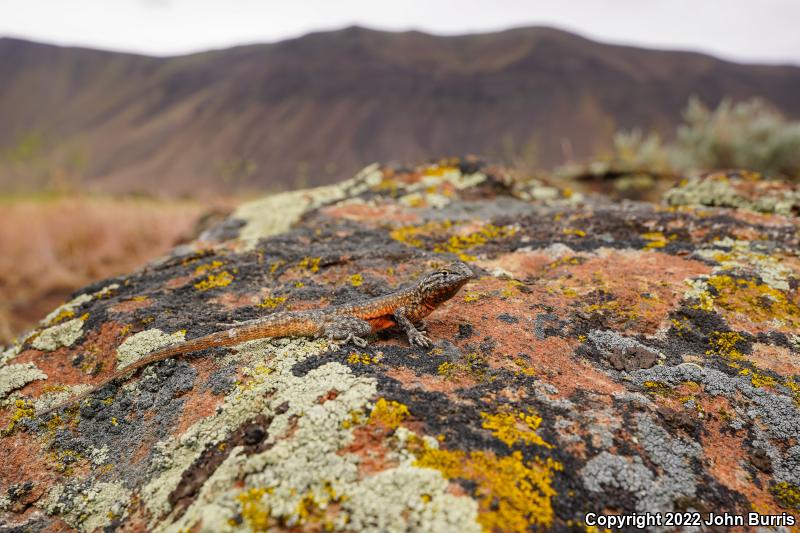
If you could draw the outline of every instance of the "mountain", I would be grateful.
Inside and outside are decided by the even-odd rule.
[[[7,38],[0,38],[0,191],[79,185],[99,190],[174,195],[299,186],[334,182],[373,160],[413,160],[450,154],[477,153],[501,160],[518,153],[533,154],[543,167],[591,155],[608,146],[612,133],[619,128],[653,128],[668,135],[680,119],[680,112],[692,94],[713,105],[726,96],[736,99],[763,96],[789,117],[800,117],[800,67],[735,64],[697,53],[649,50],[604,44],[551,28],[523,28],[494,33],[446,37],[415,32],[391,33],[353,27],[337,31],[314,33],[296,39],[165,58],[48,45]]]

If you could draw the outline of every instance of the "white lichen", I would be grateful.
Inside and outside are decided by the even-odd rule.
[[[66,314],[73,314],[78,307],[95,299],[107,296],[115,290],[119,288],[119,284],[113,283],[91,294],[81,294],[69,301],[59,306],[46,316],[40,323],[43,326],[51,325],[57,318]]]
[[[47,375],[33,363],[29,362],[21,364],[10,364],[0,368],[0,400],[4,399],[11,391],[18,389],[33,381],[47,379]]]
[[[99,482],[87,488],[74,484],[55,484],[42,504],[49,514],[57,515],[71,526],[79,531],[89,532],[101,529],[111,524],[113,520],[122,517],[131,498],[132,492],[120,483]]]
[[[81,317],[47,328],[41,332],[36,337],[31,344],[33,348],[44,351],[52,351],[62,347],[66,347],[70,346],[82,335],[83,331],[84,318]]]
[[[715,241],[709,247],[697,250],[695,254],[705,259],[717,261],[720,265],[714,269],[714,274],[735,272],[752,273],[757,274],[765,284],[777,290],[790,291],[790,279],[794,274],[792,269],[781,263],[780,259],[770,252],[753,249],[753,244],[745,240],[737,240],[726,237]]]
[[[349,513],[347,529],[359,531],[420,531],[443,532],[455,531],[479,533],[481,529],[477,521],[478,511],[477,502],[467,497],[459,497],[448,492],[448,483],[437,470],[404,465],[386,470],[369,477],[350,488],[342,507]]]
[[[59,306],[46,316],[40,323],[43,327],[49,325],[60,316],[67,314],[74,313],[77,308],[86,303],[92,300],[92,296],[88,294],[82,294]]]
[[[13,359],[20,353],[20,345],[18,344],[7,349],[0,354],[0,367],[1,367],[7,364]]]
[[[146,355],[156,350],[166,346],[184,341],[185,337],[185,331],[180,331],[170,334],[168,334],[158,329],[150,329],[135,334],[127,338],[117,349],[117,368],[120,369],[134,363]]]
[[[217,413],[196,423],[181,436],[159,443],[155,466],[161,471],[142,489],[143,501],[154,517],[169,512],[168,497],[180,481],[185,470],[210,446],[218,445],[244,422],[262,413],[271,421],[265,429],[267,450],[247,457],[238,446],[204,483],[194,501],[177,521],[168,516],[159,523],[150,524],[158,531],[178,531],[200,527],[201,531],[245,531],[249,524],[234,520],[242,511],[238,496],[253,489],[263,493],[258,503],[276,522],[300,526],[304,524],[304,508],[324,509],[333,504],[339,505],[338,515],[325,525],[337,529],[384,530],[477,531],[477,503],[468,497],[457,497],[448,492],[448,483],[437,470],[412,467],[413,456],[406,454],[402,465],[365,477],[358,471],[359,456],[343,452],[353,440],[353,413],[367,413],[378,390],[375,378],[354,375],[349,367],[333,361],[298,376],[292,371],[296,364],[323,351],[329,345],[323,340],[283,339],[250,342],[239,346],[239,356],[251,359],[245,382],[229,395]],[[322,401],[333,389],[335,397]],[[244,482],[244,489],[233,488]]]

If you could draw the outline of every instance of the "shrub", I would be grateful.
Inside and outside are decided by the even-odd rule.
[[[664,144],[656,133],[643,134],[640,130],[616,132],[613,141],[613,152],[608,162],[614,169],[625,171],[648,171],[657,173],[707,171],[722,169],[746,169],[760,172],[768,176],[800,179],[800,122],[788,120],[763,100],[756,99],[735,103],[728,99],[723,99],[715,109],[711,110],[696,98],[691,98],[683,114],[684,122],[676,130],[675,141]]]
[[[692,98],[684,112],[684,124],[677,129],[676,140],[670,151],[670,158],[676,170],[710,170],[724,168],[740,168],[759,171],[769,175],[779,175],[796,178],[800,176],[800,122],[790,122],[760,98],[733,104],[729,99],[723,100],[716,109],[710,110],[696,98]]]

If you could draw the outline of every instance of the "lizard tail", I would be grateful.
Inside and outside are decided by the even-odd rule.
[[[251,340],[250,336],[246,334],[231,335],[228,331],[222,331],[180,343],[157,350],[127,366],[114,372],[108,376],[100,383],[70,399],[43,412],[38,416],[45,417],[65,407],[72,405],[85,399],[110,383],[126,376],[135,374],[138,370],[152,363],[170,358],[174,356],[186,354],[214,347],[228,346]]]
[[[140,359],[128,366],[112,373],[104,381],[82,393],[58,405],[48,409],[38,416],[45,417],[62,408],[83,400],[92,394],[114,381],[135,372],[149,364],[175,356],[194,352],[209,348],[235,345],[251,340],[269,337],[302,336],[308,336],[319,335],[320,327],[313,319],[306,317],[300,317],[291,313],[282,313],[267,321],[260,321],[250,324],[218,332],[163,348],[152,353]]]

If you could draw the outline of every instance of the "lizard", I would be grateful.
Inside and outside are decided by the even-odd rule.
[[[410,345],[427,348],[433,344],[426,334],[422,320],[444,302],[453,297],[474,275],[469,266],[458,260],[425,275],[415,284],[389,294],[351,303],[301,311],[289,311],[274,313],[261,318],[232,324],[227,329],[159,349],[131,364],[114,372],[100,383],[72,398],[41,413],[43,417],[86,398],[114,381],[133,373],[144,367],[156,362],[210,348],[236,345],[250,340],[283,337],[326,337],[330,340],[349,342],[362,347],[367,344],[364,336],[398,325],[405,333]]]

